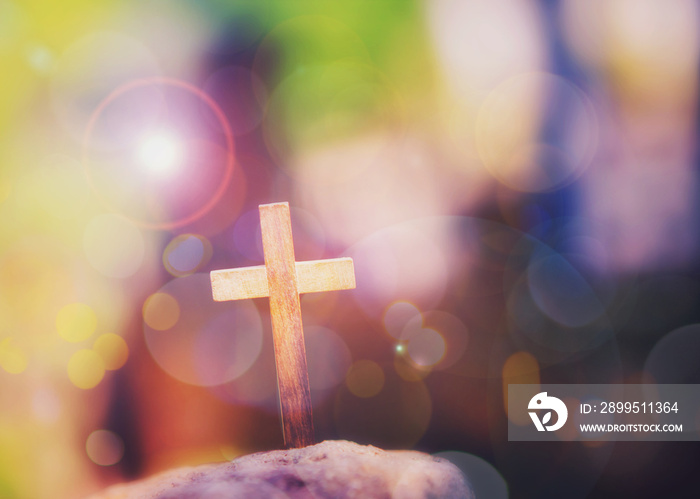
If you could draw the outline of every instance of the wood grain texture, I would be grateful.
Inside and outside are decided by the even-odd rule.
[[[269,291],[267,277],[267,271],[264,265],[244,268],[219,270],[210,272],[213,298],[216,301],[222,301],[248,299],[265,297],[269,296]]]
[[[307,293],[322,292],[337,290],[352,289],[356,287],[353,260],[350,258],[340,258],[336,259],[296,262],[296,268],[298,292],[301,294]]]
[[[340,258],[336,259],[295,262],[297,285],[297,290],[299,294],[348,289],[353,289],[355,285],[354,266],[351,258]],[[269,296],[267,272],[265,265],[245,268],[218,270],[211,272],[212,293],[215,301],[222,301],[259,298]]]
[[[287,203],[260,205],[260,213],[264,254],[268,285],[273,334],[273,339],[285,443],[287,447],[302,447],[314,444],[314,434],[311,402],[301,316],[289,207]]]

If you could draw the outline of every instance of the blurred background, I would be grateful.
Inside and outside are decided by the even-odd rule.
[[[700,7],[694,0],[416,0],[331,2],[207,0],[84,1],[0,0],[0,498],[79,497],[107,486],[177,466],[227,460],[243,454],[282,447],[268,301],[212,302],[208,271],[263,263],[257,205],[281,200],[290,202],[297,260],[353,256],[358,280],[356,290],[301,296],[317,439],[350,439],[390,449],[415,449],[447,457],[471,475],[478,497],[681,497],[697,487],[698,443],[507,442],[505,398],[508,383],[700,383],[700,282],[698,272],[698,86]]]

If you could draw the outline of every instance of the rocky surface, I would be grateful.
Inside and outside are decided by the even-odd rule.
[[[448,461],[415,451],[386,451],[370,446],[364,446],[345,441],[326,441],[306,448],[263,452],[241,457],[230,462],[174,470],[134,483],[114,486],[90,499],[121,499],[125,498],[174,499],[273,498],[314,498],[394,498],[398,499],[439,498],[475,498],[472,491],[461,471]]]

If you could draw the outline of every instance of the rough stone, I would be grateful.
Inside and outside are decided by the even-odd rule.
[[[473,492],[461,471],[447,460],[414,451],[387,451],[346,441],[326,441],[305,448],[256,453],[241,457],[230,462],[172,470],[138,482],[114,486],[90,499],[122,499],[131,498],[166,499],[275,498],[293,499],[354,498],[394,498],[399,499],[440,498],[474,499]]]

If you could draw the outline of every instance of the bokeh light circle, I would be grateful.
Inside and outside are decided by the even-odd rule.
[[[92,432],[88,437],[86,441],[86,452],[91,461],[100,466],[110,466],[117,463],[122,459],[124,452],[124,441],[115,433],[108,430],[100,429]]]
[[[126,341],[119,335],[112,333],[107,333],[98,337],[93,344],[93,349],[102,359],[106,370],[116,370],[122,367],[128,359],[129,351]]]
[[[528,72],[511,77],[493,90],[480,109],[477,120],[476,143],[480,158],[494,178],[514,190],[528,192],[542,192],[554,190],[570,183],[577,179],[589,165],[598,145],[598,120],[588,97],[570,82],[553,74],[537,72]],[[546,114],[551,109],[567,114],[565,124],[560,137],[551,143],[541,142],[535,133],[539,125],[551,117]]]
[[[396,344],[395,348],[394,363],[393,363],[395,372],[403,379],[407,381],[420,381],[426,378],[432,370],[432,366],[424,367],[415,362],[411,356],[408,353],[407,343],[403,342]]]
[[[348,389],[353,395],[362,398],[372,397],[379,394],[384,386],[385,378],[384,372],[380,365],[371,360],[363,359],[354,363],[347,372],[345,382]]]
[[[355,270],[358,282],[364,283],[354,295],[365,312],[373,316],[381,316],[388,305],[396,301],[408,301],[424,309],[430,309],[443,297],[449,277],[447,256],[441,240],[430,237],[434,228],[422,226],[418,223],[405,222],[379,231],[355,244],[348,251],[355,261]]]
[[[19,374],[25,371],[28,366],[28,359],[25,353],[19,346],[15,345],[11,338],[7,338],[0,342],[0,367],[10,374]]]
[[[158,292],[149,296],[144,303],[142,311],[144,322],[151,328],[160,331],[164,331],[171,328],[178,322],[180,315],[180,306],[178,302],[174,297],[167,293],[162,292]]]
[[[502,370],[503,407],[509,420],[515,424],[521,426],[532,424],[530,417],[526,411],[508,411],[509,398],[508,389],[508,385],[513,384],[529,384],[540,385],[540,370],[538,361],[533,355],[526,351],[519,351],[510,355],[504,362]],[[523,399],[522,402],[524,408],[530,400]]]
[[[411,332],[406,338],[408,342],[406,346],[406,352],[413,362],[422,368],[432,367],[440,362],[444,356],[446,351],[446,344],[444,339],[441,334],[434,329],[428,328],[421,328]]]
[[[94,333],[97,326],[97,316],[91,307],[83,303],[73,303],[63,307],[58,313],[56,319],[56,328],[60,337],[69,342],[80,342],[88,338]]]
[[[152,94],[148,100],[162,103],[165,99],[164,93],[168,91],[178,91],[196,99],[206,109],[213,114],[218,123],[218,130],[213,131],[222,135],[226,150],[218,151],[218,146],[204,142],[202,138],[189,140],[188,144],[193,149],[209,155],[224,156],[224,160],[222,177],[210,182],[211,187],[215,187],[213,192],[207,195],[200,206],[191,207],[191,212],[182,214],[171,220],[167,219],[167,209],[148,206],[161,220],[153,221],[141,215],[129,217],[136,223],[147,228],[160,229],[170,229],[184,226],[198,220],[211,210],[220,200],[226,191],[233,173],[234,163],[234,149],[233,134],[226,117],[216,102],[207,94],[189,83],[171,78],[154,77],[134,80],[119,87],[102,100],[92,114],[83,138],[83,163],[87,176],[94,191],[105,205],[113,211],[124,212],[129,200],[122,200],[123,206],[113,200],[103,188],[99,188],[91,159],[91,152],[100,146],[95,140],[95,129],[102,115],[120,99],[128,97],[130,93],[137,91],[145,91]],[[109,172],[102,182],[108,182],[116,177],[114,172]],[[138,199],[132,197],[130,205]],[[132,189],[139,184],[131,183]],[[114,184],[107,183],[106,185],[113,188]],[[134,137],[129,137],[126,141],[132,141]],[[149,117],[145,117],[142,121],[147,122]],[[170,187],[163,190],[168,191],[173,189]],[[168,113],[174,114],[171,108]],[[187,185],[179,187],[185,189]]]
[[[316,215],[326,233],[327,240],[339,245],[350,245],[390,226],[449,211],[450,198],[436,173],[440,168],[424,138],[418,135],[381,131],[364,131],[347,139],[327,142],[291,157],[296,183],[296,198],[300,205]],[[363,203],[357,203],[358,192],[362,193]]]
[[[413,319],[421,316],[420,310],[416,306],[409,302],[402,301],[398,301],[391,304],[386,310],[384,314],[383,322],[386,332],[395,339],[400,339],[405,326]]]
[[[475,455],[456,451],[445,451],[434,454],[435,457],[446,459],[456,466],[463,472],[472,488],[475,498],[502,499],[508,499],[509,495],[509,491],[507,483],[499,471],[492,465],[483,459]]]
[[[382,369],[386,376],[379,396],[359,397],[350,391],[345,384],[341,386],[336,395],[334,411],[336,427],[340,438],[362,443],[369,443],[386,448],[410,448],[423,436],[428,427],[432,414],[432,400],[429,390],[422,381],[406,381],[390,369]]]
[[[469,342],[469,332],[464,322],[454,315],[440,310],[434,310],[423,313],[423,326],[437,331],[440,335],[445,345],[445,351],[439,362],[433,367],[437,369],[446,369],[452,366],[460,360],[467,350]]]
[[[276,414],[279,408],[275,359],[271,335],[263,335],[263,347],[257,359],[247,371],[232,381],[220,386],[210,388],[211,392],[221,399],[232,404],[258,407],[272,414]],[[318,391],[314,390],[312,394],[312,400],[317,400]]]
[[[555,321],[569,327],[576,327],[588,324],[601,317],[605,312],[605,308],[592,288],[578,271],[562,256],[552,251],[547,251],[545,255],[533,259],[528,267],[527,280],[531,296],[542,312]]]
[[[262,349],[262,324],[259,312],[252,301],[213,302],[209,275],[198,273],[172,280],[155,293],[156,301],[149,299],[144,307],[144,331],[146,344],[154,360],[166,373],[183,382],[199,386],[214,386],[229,382],[243,375],[255,364]],[[179,310],[177,321],[172,321],[173,304]],[[169,328],[155,329],[152,325]]]
[[[105,367],[104,362],[98,353],[93,350],[87,349],[83,349],[76,352],[70,359],[67,366],[68,377],[75,386],[82,389],[89,389],[98,385],[102,380],[105,374]]]
[[[207,322],[204,326],[195,342],[193,354],[199,377],[200,383],[205,386],[215,386],[236,379],[246,372],[256,361],[262,348],[262,326],[258,312],[252,303],[235,309],[224,311]]]
[[[163,262],[166,269],[170,274],[176,277],[180,277],[194,273],[208,262],[212,255],[213,251],[211,244],[208,239],[200,235],[194,234],[180,234],[168,243],[163,253]]]
[[[346,373],[352,361],[350,350],[340,336],[330,329],[319,326],[309,326],[304,329],[304,339],[307,358],[309,383],[312,390],[324,390],[334,387],[343,381]]]
[[[572,265],[562,254],[538,240],[528,235],[521,237],[509,259],[506,276],[508,321],[509,332],[515,341],[520,342],[527,338],[529,348],[543,365],[559,362],[573,354],[597,347],[612,337],[614,329],[607,312],[605,305],[587,279],[590,275]]]
[[[700,358],[700,324],[692,324],[674,330],[668,333],[659,340],[649,354],[645,363],[645,372],[649,374],[656,383],[665,384],[695,384],[700,383],[700,371],[697,366]]]

